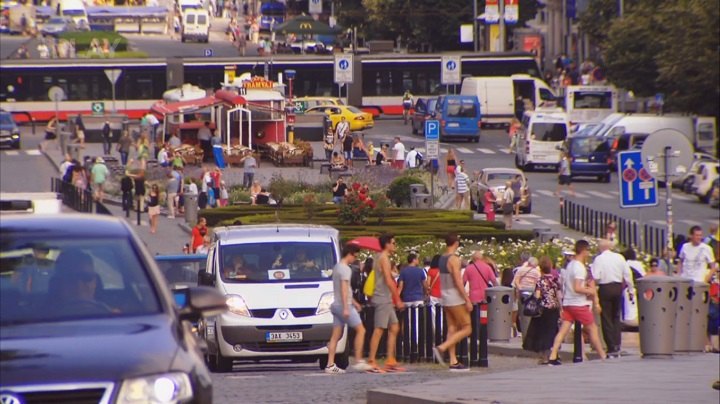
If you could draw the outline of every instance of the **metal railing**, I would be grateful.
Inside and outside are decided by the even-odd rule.
[[[646,224],[641,224],[636,220],[626,219],[615,214],[596,210],[566,199],[560,208],[560,220],[563,225],[569,228],[594,237],[604,237],[607,225],[614,221],[617,226],[616,230],[619,243],[654,256],[661,256],[663,250],[666,245],[666,229]]]
[[[70,183],[65,182],[58,178],[51,178],[51,191],[61,194],[61,199],[64,205],[78,212],[87,213],[95,213],[99,214],[112,215],[108,208],[103,204],[94,200],[92,192],[88,189],[83,190]]]

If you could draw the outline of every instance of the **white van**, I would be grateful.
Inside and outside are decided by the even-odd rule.
[[[581,124],[597,123],[601,121],[611,114],[618,112],[618,93],[614,86],[568,86],[565,90],[565,109],[572,125]]]
[[[466,95],[477,96],[480,102],[481,109],[482,123],[486,125],[491,124],[509,125],[513,117],[521,118],[524,111],[533,110],[538,107],[556,103],[555,94],[545,82],[532,76],[520,74],[509,76],[481,77],[468,77],[463,80],[460,95]]]
[[[714,117],[697,117],[677,115],[633,114],[622,115],[612,114],[602,122],[602,126],[593,131],[594,136],[616,137],[624,133],[646,133],[651,134],[662,129],[672,129],[684,134],[696,150],[703,150],[714,151],[717,137],[716,121]]]
[[[188,39],[206,43],[209,41],[210,23],[210,16],[208,11],[203,9],[187,9],[182,15],[182,24],[181,41],[185,43]]]
[[[265,360],[320,361],[320,368],[327,366],[327,346],[333,326],[333,317],[329,310],[333,300],[332,270],[340,257],[339,232],[332,227],[315,225],[274,224],[270,225],[249,225],[215,228],[213,243],[208,255],[207,272],[201,273],[199,279],[201,284],[212,286],[227,296],[229,311],[202,324],[200,330],[208,345],[207,361],[211,370],[221,372],[230,371],[234,360],[254,361]],[[347,367],[346,332],[338,345],[337,366]]]
[[[79,29],[82,30],[89,27],[89,23],[88,16],[85,4],[82,0],[60,0],[56,9],[58,16],[71,18]]]
[[[515,166],[525,171],[529,171],[536,166],[551,166],[558,170],[560,161],[562,146],[570,131],[569,119],[565,113],[526,112],[523,117],[521,128],[516,132],[515,147]]]

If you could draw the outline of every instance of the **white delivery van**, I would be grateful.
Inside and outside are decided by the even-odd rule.
[[[613,114],[604,121],[604,125],[592,133],[596,135],[608,137],[616,137],[624,133],[646,133],[651,134],[662,129],[671,129],[683,133],[696,150],[703,150],[714,151],[717,137],[716,120],[712,117],[697,117],[677,115],[633,114],[627,114],[619,117]]]
[[[208,11],[203,9],[187,9],[182,15],[182,22],[181,41],[185,42],[188,40],[194,40],[198,42],[203,42],[207,43],[209,41],[210,23],[210,16]]]
[[[477,77],[468,77],[463,80],[460,95],[466,95],[477,96],[481,104],[482,123],[486,125],[509,125],[513,117],[521,119],[524,111],[533,110],[537,107],[556,103],[556,96],[545,82],[532,76],[520,74],[509,76]]]
[[[68,17],[72,19],[80,30],[89,29],[89,22],[85,3],[81,0],[60,0],[56,10],[58,15],[64,17]]]
[[[550,113],[529,111],[524,114],[521,127],[516,133],[515,146],[515,166],[525,171],[529,171],[538,166],[550,166],[558,170],[560,161],[562,146],[570,131],[569,119],[565,113],[554,112]]]
[[[286,360],[305,362],[320,361],[320,368],[327,366],[327,346],[333,326],[333,317],[329,307],[334,302],[332,271],[340,256],[338,230],[327,226],[311,225],[273,224],[269,225],[249,225],[215,228],[206,270],[199,277],[199,283],[215,288],[226,295],[229,309],[226,313],[206,321],[198,328],[208,344],[207,360],[211,370],[220,372],[232,370],[233,361]],[[338,346],[337,366],[345,368],[348,363],[345,332]]]

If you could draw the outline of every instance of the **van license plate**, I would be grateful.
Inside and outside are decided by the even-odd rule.
[[[303,340],[303,332],[266,332],[266,342],[298,342]]]
[[[458,127],[460,126],[459,123],[455,122],[452,122],[447,124],[448,127]]]
[[[588,162],[588,159],[586,158],[576,158],[575,160],[576,162],[580,162],[584,163]]]

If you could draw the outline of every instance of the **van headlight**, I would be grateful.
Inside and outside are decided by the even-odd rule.
[[[227,295],[226,303],[228,307],[229,311],[235,314],[247,317],[252,317],[246,303],[243,298],[237,295]]]
[[[143,377],[125,380],[122,385],[118,395],[117,403],[175,403],[190,400],[193,396],[192,386],[187,374],[178,372],[147,376]]]
[[[329,312],[331,304],[334,302],[334,296],[333,292],[325,292],[321,297],[316,311],[316,315],[324,314]]]

